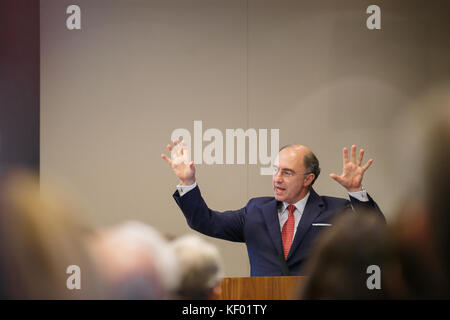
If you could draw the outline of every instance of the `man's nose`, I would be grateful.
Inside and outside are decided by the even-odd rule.
[[[280,171],[274,174],[274,181],[278,182],[282,182],[283,181],[282,176]]]

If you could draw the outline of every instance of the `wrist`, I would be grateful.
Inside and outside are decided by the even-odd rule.
[[[363,187],[361,186],[353,188],[346,188],[348,192],[359,192],[363,191]]]
[[[180,185],[183,186],[189,186],[193,185],[196,181],[195,177],[192,178],[192,179],[180,180]]]

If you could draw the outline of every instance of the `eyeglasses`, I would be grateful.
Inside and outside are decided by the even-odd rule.
[[[273,174],[274,176],[278,175],[279,172],[283,178],[290,178],[298,174],[294,171],[289,169],[281,169],[276,166],[274,166],[273,169]],[[306,172],[308,173],[303,173],[303,175],[307,175],[311,173],[312,172]]]

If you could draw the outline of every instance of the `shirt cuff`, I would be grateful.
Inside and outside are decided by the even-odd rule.
[[[368,202],[369,200],[367,192],[365,188],[364,187],[362,191],[352,192],[348,192],[350,196],[351,196],[362,202]]]
[[[188,186],[184,186],[180,184],[176,186],[179,193],[180,197],[181,197],[193,189],[197,186],[197,185],[196,181],[194,184]]]

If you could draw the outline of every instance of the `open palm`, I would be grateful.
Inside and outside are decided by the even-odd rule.
[[[173,141],[173,147],[169,144],[166,148],[171,152],[171,156],[170,160],[164,153],[160,156],[168,162],[171,166],[175,174],[179,179],[183,185],[192,185],[195,181],[195,169],[193,161],[191,161],[188,149],[184,140],[181,144],[176,141]]]
[[[363,166],[361,166],[362,161],[364,153],[363,149],[360,150],[358,159],[356,162],[356,145],[352,145],[351,150],[351,157],[349,161],[348,154],[348,149],[343,147],[343,170],[342,174],[338,176],[338,175],[334,173],[330,174],[330,177],[336,181],[344,187],[350,192],[361,191],[362,189],[362,182],[363,176],[365,172],[370,166],[373,162],[373,159],[368,160],[368,162]]]

